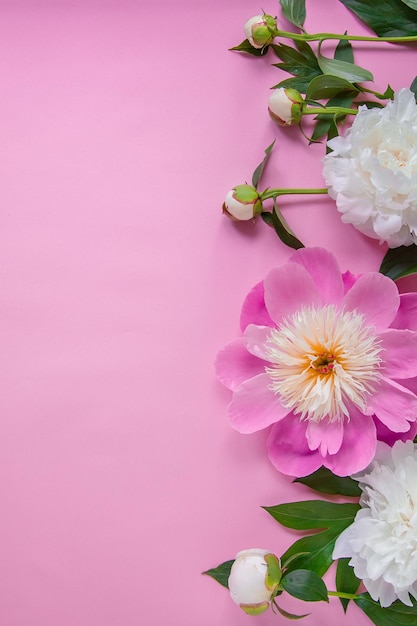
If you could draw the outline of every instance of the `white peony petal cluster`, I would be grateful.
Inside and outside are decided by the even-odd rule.
[[[380,602],[382,607],[388,607],[397,599],[407,605],[411,605],[410,594],[417,599],[417,446],[411,441],[397,441],[392,448],[380,442],[376,458],[365,473],[353,477],[359,481],[362,492],[360,503],[362,507],[357,514],[353,523],[337,538],[333,554],[334,559],[348,557],[357,577],[362,579],[367,590],[373,599]]]
[[[401,89],[384,108],[368,108],[364,105],[359,107],[359,111],[351,127],[344,136],[336,137],[327,142],[332,151],[324,158],[323,175],[331,197],[335,200],[343,222],[352,224],[361,232],[368,236],[387,243],[391,247],[395,247],[417,243],[417,107],[414,94],[408,89]]]

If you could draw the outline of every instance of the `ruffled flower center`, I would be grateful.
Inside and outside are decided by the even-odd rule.
[[[339,421],[349,417],[349,403],[351,402],[363,412],[366,408],[367,396],[374,392],[379,377],[380,353],[381,349],[373,328],[366,325],[364,317],[358,312],[346,312],[333,305],[328,305],[319,309],[313,308],[304,308],[283,320],[279,328],[273,329],[267,341],[266,348],[267,357],[272,366],[265,368],[271,379],[270,388],[279,395],[283,404],[302,418],[317,422],[326,419],[330,422]]]

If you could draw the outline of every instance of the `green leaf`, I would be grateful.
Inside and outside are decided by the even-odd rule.
[[[340,2],[354,13],[373,30],[381,37],[404,36],[413,35],[417,35],[417,12],[412,9],[404,3],[397,0],[378,0],[377,6],[375,0],[340,0]]]
[[[327,571],[333,562],[332,556],[336,539],[348,524],[343,526],[335,524],[332,528],[318,533],[301,538],[291,545],[281,558],[287,561],[298,553],[305,553],[293,559],[288,567],[288,571],[300,568],[308,569],[315,572],[321,577]]]
[[[388,607],[382,608],[379,603],[375,601],[366,593],[360,595],[354,602],[371,620],[377,626],[414,626],[417,622],[417,604],[415,601],[412,606],[407,606],[398,600]]]
[[[223,586],[228,588],[228,580],[230,573],[231,568],[235,560],[230,560],[221,564],[217,567],[203,572],[203,574],[211,577]]]
[[[332,125],[335,121],[342,122],[346,116],[342,115],[327,114],[318,114],[315,119],[317,120],[313,131],[312,140],[318,140],[330,132],[331,132]],[[356,95],[356,92],[341,92],[328,101],[327,106],[350,107]],[[336,127],[336,135],[337,133],[337,125]]]
[[[350,503],[336,503],[319,500],[306,500],[306,501],[287,503],[269,507],[263,507],[272,517],[282,525],[289,528],[300,530],[307,530],[332,527],[333,525],[342,524],[348,525],[352,523],[355,516],[360,507],[358,504]]]
[[[347,496],[358,497],[361,495],[361,491],[359,487],[358,482],[349,477],[340,477],[334,474],[329,469],[322,467],[313,473],[305,477],[295,479],[294,482],[298,482],[304,484],[313,489],[322,493],[331,494],[335,494]]]
[[[348,564],[349,560],[348,558],[338,559],[336,574],[336,585],[337,591],[347,593],[355,594],[361,582],[356,576],[352,567]],[[339,598],[343,607],[345,614],[350,600],[346,598]]]
[[[298,249],[304,247],[304,244],[297,238],[284,219],[275,202],[274,207],[272,212],[262,212],[261,216],[264,222],[273,228],[281,241],[288,246],[294,249]]]
[[[414,10],[417,10],[417,0],[400,0],[409,7]]]
[[[395,280],[405,276],[417,273],[417,245],[411,245],[409,246],[402,246],[395,248],[389,249],[382,261],[379,271],[383,274]]]
[[[325,100],[343,92],[350,92],[353,94],[357,94],[358,92],[357,88],[350,82],[342,78],[328,75],[321,75],[312,79],[305,96],[310,99]]]
[[[335,59],[343,61],[350,63],[354,63],[354,59],[353,50],[352,46],[348,40],[340,40],[335,50],[334,57]]]
[[[315,54],[310,46],[304,42],[297,42],[296,48],[282,44],[271,44],[271,47],[278,58],[279,58],[284,62],[273,65],[294,75],[312,77],[322,74]]]
[[[414,94],[416,97],[417,91],[417,75],[412,82],[410,86],[410,89]]]
[[[303,27],[306,17],[305,0],[280,0],[280,3],[284,17],[291,23],[299,28]]]
[[[294,597],[307,602],[324,601],[328,602],[327,588],[322,578],[312,571],[304,569],[298,569],[289,572],[282,577],[281,584],[282,588]]]
[[[318,50],[318,64],[324,75],[329,75],[344,79],[353,83],[357,82],[372,81],[374,80],[371,72],[353,63],[341,60],[328,58],[324,56]]]
[[[238,45],[229,49],[231,51],[236,51],[249,54],[255,56],[263,56],[267,53],[268,49],[267,45],[262,48],[258,49],[253,47],[250,43],[248,39],[246,39]]]
[[[304,618],[311,614],[307,613],[309,614],[298,615],[290,613],[279,607],[276,601],[273,605],[273,610],[275,613],[274,608],[277,609],[280,614],[284,617],[291,620],[295,620]]]
[[[309,86],[312,79],[308,76],[302,76],[298,77],[293,77],[285,79],[276,85],[271,88],[274,89],[282,87],[285,88],[289,87],[295,89],[301,93],[305,94]],[[317,75],[314,74],[313,78]]]
[[[257,166],[253,174],[252,179],[252,183],[253,187],[257,188],[261,177],[275,143],[275,139],[265,150],[265,156],[261,163]]]

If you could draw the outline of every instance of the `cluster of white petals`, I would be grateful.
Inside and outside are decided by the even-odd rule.
[[[410,594],[417,600],[417,446],[411,441],[405,442],[397,441],[392,448],[380,442],[376,458],[366,472],[353,477],[360,482],[362,493],[360,503],[362,507],[357,514],[353,523],[337,539],[332,558],[348,557],[357,577],[362,579],[367,590],[374,600],[379,601],[382,607],[390,606],[397,599],[407,605],[411,605]]]
[[[401,89],[383,109],[361,106],[351,127],[344,136],[335,137],[327,143],[332,151],[324,159],[323,175],[331,197],[335,200],[343,222],[353,224],[359,231],[392,247],[417,243],[417,107],[414,94],[408,89]]]

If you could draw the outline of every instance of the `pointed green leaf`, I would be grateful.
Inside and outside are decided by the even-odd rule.
[[[284,80],[277,84],[272,87],[274,89],[281,88],[279,87],[287,88],[287,87],[295,89],[301,93],[305,94],[309,86],[312,79],[308,76],[296,76]]]
[[[301,600],[311,602],[320,601],[324,601],[328,602],[327,588],[322,578],[312,571],[304,569],[298,569],[289,572],[283,576],[281,583],[281,587],[291,595]]]
[[[262,212],[261,216],[264,222],[274,229],[280,240],[286,245],[294,249],[298,249],[304,247],[304,245],[295,235],[286,222],[276,204],[274,202],[274,207],[272,212]]]
[[[401,246],[397,248],[389,249],[384,257],[379,270],[381,273],[395,280],[405,276],[417,273],[417,245],[411,245],[409,246]]]
[[[296,620],[304,618],[311,614],[307,613],[309,614],[298,615],[290,613],[280,607],[279,607],[277,603],[274,603],[273,607],[275,607],[282,616],[288,619],[292,620]]]
[[[265,150],[265,156],[261,163],[257,166],[253,174],[252,179],[252,184],[256,189],[258,185],[263,172],[275,143],[275,139]]]
[[[299,28],[303,27],[306,17],[305,0],[280,0],[280,3],[284,17],[291,23]]]
[[[374,0],[340,0],[341,3],[355,14],[381,37],[404,36],[417,35],[417,12],[404,3],[397,0],[378,0],[377,6]]]
[[[353,94],[357,94],[358,92],[357,88],[350,82],[342,78],[328,75],[321,75],[312,79],[305,96],[310,99],[325,100],[343,92],[350,92]]]
[[[379,603],[373,600],[368,593],[360,595],[354,602],[371,620],[377,626],[414,626],[417,622],[417,604],[415,601],[412,606],[407,606],[398,600],[388,607],[382,608]]]
[[[329,469],[322,467],[315,472],[305,477],[295,479],[294,482],[298,482],[304,484],[317,491],[328,494],[337,494],[346,496],[359,497],[361,493],[358,482],[349,477],[340,477],[334,474]]]
[[[211,577],[223,586],[228,588],[228,580],[230,573],[231,568],[235,560],[230,560],[221,564],[217,567],[203,572],[202,573]]]
[[[318,51],[318,63],[320,68],[324,74],[338,77],[351,82],[351,83],[369,81],[374,81],[373,76],[371,72],[353,63],[351,63],[341,60],[328,58],[324,56]]]
[[[309,76],[320,75],[322,72],[319,67],[317,59],[311,47],[303,41],[302,44],[298,43],[296,48],[282,44],[271,44],[271,48],[272,48],[277,57],[281,59],[283,63],[275,64],[278,67],[295,75]]]
[[[342,525],[335,524],[332,528],[321,532],[303,537],[290,546],[281,558],[288,562],[290,558],[298,553],[299,555],[291,561],[287,569],[291,571],[298,568],[308,569],[315,572],[321,577],[327,571],[333,562],[332,556],[336,539],[348,524]]]
[[[335,50],[334,58],[345,62],[354,63],[354,59],[353,50],[352,46],[348,40],[340,40]]]
[[[334,121],[341,122],[345,119],[346,115],[320,114],[315,119],[317,120],[313,131],[312,140],[317,140],[328,134]],[[350,107],[355,97],[356,92],[347,91],[338,94],[328,101],[327,106]]]
[[[417,0],[400,0],[409,7],[414,10],[417,10]]]
[[[307,530],[332,527],[336,524],[345,524],[346,526],[353,522],[355,516],[360,507],[358,504],[348,503],[336,503],[319,500],[307,500],[303,501],[281,504],[276,506],[268,507],[263,507],[272,517],[282,525],[289,528],[300,530]]]
[[[416,97],[417,91],[417,75],[412,82],[410,86],[410,89],[414,94]]]
[[[356,576],[352,567],[348,564],[349,560],[348,558],[338,559],[336,574],[336,585],[337,591],[347,593],[355,594],[359,587],[361,581]],[[341,603],[345,613],[350,600],[346,598],[340,598]]]
[[[238,45],[229,49],[231,51],[236,51],[249,54],[255,56],[264,56],[268,50],[268,46],[264,46],[264,47],[259,49],[253,47],[250,43],[248,39],[246,39]]]

